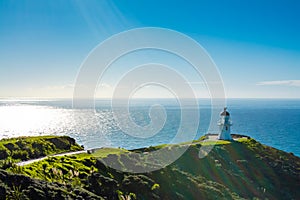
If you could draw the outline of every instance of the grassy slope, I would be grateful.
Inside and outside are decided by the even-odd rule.
[[[93,195],[110,199],[118,199],[119,194],[136,196],[139,199],[249,199],[257,198],[262,199],[300,199],[300,194],[298,190],[300,186],[300,158],[296,157],[292,155],[261,144],[252,139],[240,139],[240,142],[224,142],[220,141],[207,156],[201,159],[198,156],[200,147],[204,145],[211,145],[211,142],[205,142],[195,141],[185,153],[176,161],[172,164],[160,170],[143,174],[124,173],[110,168],[102,163],[113,162],[124,168],[129,161],[134,161],[136,169],[144,167],[144,161],[151,162],[143,155],[142,159],[136,157],[132,152],[122,149],[100,149],[94,154],[84,154],[69,156],[51,158],[22,167],[16,168],[12,167],[10,170],[36,178],[59,184],[66,188],[66,192],[70,192],[77,188],[83,188],[82,194],[87,195],[85,192],[90,192],[90,196],[84,196],[91,199]],[[179,145],[163,145],[135,150],[135,152],[141,152],[154,151],[161,149],[173,152],[177,150],[187,143]],[[28,188],[20,188],[21,191]]]
[[[33,179],[27,176],[19,175],[21,172],[21,168],[14,165],[13,163],[23,160],[27,160],[41,157],[49,155],[73,151],[83,150],[83,148],[77,144],[73,138],[62,136],[41,136],[37,137],[25,137],[5,139],[0,140],[0,199],[28,199],[29,196],[32,199],[66,199],[78,197],[84,199],[102,199],[94,195],[87,191],[83,190],[77,189],[72,192],[64,185],[57,183],[45,183],[45,181]],[[14,173],[10,173],[6,171],[15,172]],[[4,169],[8,170],[4,171]]]
[[[12,162],[23,161],[31,159],[38,158],[48,155],[73,151],[82,150],[84,149],[77,144],[74,139],[66,136],[41,136],[37,137],[24,137],[5,139],[0,140],[0,168],[6,168],[10,166]]]
[[[172,180],[172,177],[176,177],[177,183],[174,185],[167,184],[167,181],[162,182],[158,181],[162,186],[161,190],[168,191],[180,191],[180,187],[186,189],[181,194],[186,197],[187,194],[194,198],[201,197],[206,198],[205,191],[207,187],[213,187],[214,192],[209,194],[213,200],[215,194],[217,199],[221,197],[228,199],[234,198],[236,194],[244,198],[251,199],[255,197],[262,199],[299,199],[300,195],[297,188],[300,186],[300,159],[290,154],[268,147],[264,146],[252,139],[239,142],[234,142],[229,145],[217,145],[209,155],[202,159],[197,158],[199,149],[194,146],[189,149],[186,154],[174,163],[163,170],[168,178],[162,177],[166,180]],[[194,179],[193,183],[198,184],[189,190],[184,186],[191,181],[188,179]],[[153,172],[150,176],[157,180],[161,180],[162,176],[157,172]],[[173,171],[185,174],[180,177],[172,175]],[[197,188],[203,191],[198,195]]]

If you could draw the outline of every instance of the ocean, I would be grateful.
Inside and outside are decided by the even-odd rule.
[[[182,134],[180,137],[176,138],[178,130],[182,130],[182,123],[184,127],[193,126],[194,119],[193,116],[186,115],[184,122],[182,122],[182,109],[186,109],[192,112],[194,108],[190,107],[181,108],[176,100],[168,99],[152,100],[139,99],[130,104],[129,110],[131,118],[136,124],[145,127],[152,121],[149,115],[150,106],[154,104],[159,104],[163,106],[165,110],[166,120],[160,130],[153,130],[154,134],[146,135],[133,135],[125,133],[124,129],[120,129],[120,123],[114,116],[108,100],[96,100],[95,105],[95,109],[79,108],[73,109],[71,100],[0,100],[0,139],[10,137],[42,135],[67,135],[75,138],[78,143],[82,145],[87,149],[102,147],[119,147],[131,149],[168,143],[181,142],[198,138],[202,135],[208,132],[213,133],[218,133],[217,120],[211,121],[211,109],[210,101],[206,99],[199,100],[199,112],[200,116],[199,125],[194,134]],[[247,135],[262,143],[287,152],[291,152],[300,158],[300,100],[296,99],[227,99],[227,106],[230,113],[233,124],[231,128],[232,133]],[[210,121],[213,126],[209,127]],[[183,130],[188,132],[188,128]]]

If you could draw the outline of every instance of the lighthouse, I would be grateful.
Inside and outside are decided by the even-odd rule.
[[[230,134],[230,128],[232,125],[232,123],[230,119],[230,115],[226,107],[225,107],[223,111],[220,114],[220,119],[218,123],[220,130],[218,137],[219,140],[232,140],[232,138]]]

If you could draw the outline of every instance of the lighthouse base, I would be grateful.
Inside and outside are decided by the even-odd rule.
[[[232,140],[231,134],[230,133],[222,132],[218,135],[218,139],[221,140]]]

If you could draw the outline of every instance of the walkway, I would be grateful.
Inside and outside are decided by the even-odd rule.
[[[30,164],[36,162],[43,160],[47,158],[54,157],[63,156],[72,155],[84,153],[88,153],[87,152],[86,150],[84,150],[80,151],[70,152],[58,154],[52,155],[47,156],[35,159],[31,159],[29,160],[16,163],[14,163],[18,166],[22,166]]]

